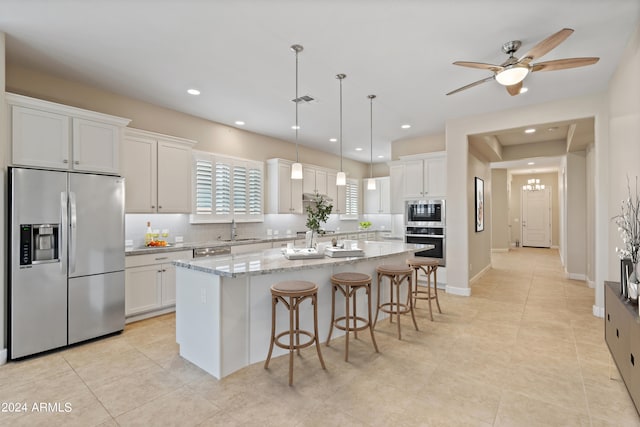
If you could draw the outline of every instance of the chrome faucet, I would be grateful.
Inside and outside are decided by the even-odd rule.
[[[231,241],[235,241],[237,237],[237,230],[235,220],[236,219],[232,219],[231,224],[231,233],[230,237]]]

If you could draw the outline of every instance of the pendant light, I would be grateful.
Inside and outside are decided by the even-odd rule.
[[[339,123],[340,129],[339,128],[340,146],[340,170],[337,174],[336,183],[337,186],[346,186],[346,175],[343,169],[343,158],[342,147],[343,143],[342,120],[343,116],[342,111],[342,82],[345,77],[346,79],[346,74],[337,74],[336,77],[340,83],[340,119]]]
[[[298,44],[291,45],[291,50],[294,51],[296,60],[295,75],[295,96],[294,100],[295,106],[295,129],[296,151],[296,162],[292,164],[291,169],[291,179],[298,180],[303,179],[302,163],[299,163],[298,144],[298,131],[299,129],[298,118],[298,54],[303,50],[303,46]]]
[[[370,100],[370,176],[367,183],[367,190],[376,190],[376,183],[372,173],[373,163],[373,130],[372,132],[373,120],[372,108],[373,101],[376,97],[376,95],[367,95]]]

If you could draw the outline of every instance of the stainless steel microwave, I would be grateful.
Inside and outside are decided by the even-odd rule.
[[[412,200],[406,202],[405,211],[405,221],[407,226],[440,227],[445,227],[445,200],[439,199],[426,200]]]

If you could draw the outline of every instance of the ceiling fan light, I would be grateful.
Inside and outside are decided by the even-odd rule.
[[[529,72],[529,68],[526,66],[519,65],[515,65],[510,67],[507,67],[502,71],[496,74],[495,78],[501,85],[508,86],[514,85],[520,83],[526,77]]]
[[[293,163],[291,166],[291,179],[298,180],[299,180],[303,179],[303,175],[302,164],[300,163]]]
[[[336,185],[339,186],[345,186],[346,184],[346,176],[345,172],[341,172],[338,172],[336,178]]]

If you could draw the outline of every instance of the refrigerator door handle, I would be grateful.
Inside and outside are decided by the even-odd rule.
[[[68,203],[67,192],[60,192],[60,202],[61,224],[61,235],[58,241],[58,250],[60,261],[60,268],[63,274],[67,274],[67,255],[63,251],[66,246],[66,242],[68,237]]]
[[[77,240],[76,236],[77,224],[76,197],[74,192],[69,192],[69,223],[70,221],[69,228],[69,274],[74,273],[76,268],[76,246]]]

